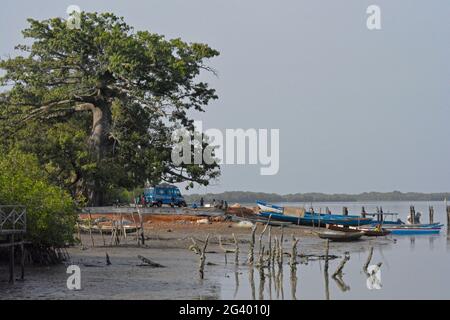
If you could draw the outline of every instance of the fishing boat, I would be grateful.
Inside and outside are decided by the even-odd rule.
[[[400,219],[394,219],[399,215],[396,213],[387,213],[379,212],[372,214],[366,214],[376,217],[376,219],[368,229],[370,230],[374,229],[378,225],[382,225],[382,228],[388,231],[392,234],[397,235],[418,235],[435,234],[439,234],[441,229],[443,225],[440,222],[424,224],[419,223],[413,224],[408,224],[404,222]],[[392,220],[387,220],[385,216],[390,216]]]
[[[338,231],[334,231],[326,230],[328,231],[317,232],[318,236],[323,239],[327,239],[331,241],[342,242],[346,242],[355,241],[359,239],[363,236],[363,233],[359,231],[347,232]]]
[[[391,232],[391,234],[398,235],[420,235],[435,234],[439,234],[443,225],[438,223],[436,223],[431,224],[416,224],[410,225],[406,224],[400,225],[384,226],[384,229],[385,228]]]
[[[320,214],[318,213],[302,212],[301,214],[295,210],[287,210],[292,208],[286,208],[269,204],[265,202],[259,201],[257,203],[260,209],[259,216],[267,218],[270,216],[272,220],[285,221],[290,222],[294,224],[314,226],[320,226],[324,227],[328,224],[348,226],[358,226],[370,224],[372,223],[372,218],[365,218],[360,216],[348,215]],[[271,211],[265,211],[267,208],[271,208]],[[297,211],[300,211],[298,207]]]
[[[256,201],[257,204],[260,210],[260,211],[267,212],[271,212],[281,214],[283,214],[284,208],[280,206],[278,206],[264,202],[265,201]]]
[[[365,236],[373,237],[377,237],[389,235],[392,232],[384,228],[374,227],[345,227],[334,225],[327,225],[327,229],[336,231],[347,232],[353,232],[358,231],[362,232]]]

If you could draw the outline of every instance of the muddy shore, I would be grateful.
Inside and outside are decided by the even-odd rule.
[[[145,246],[137,245],[136,233],[129,233],[127,238],[122,238],[119,246],[109,246],[111,235],[97,235],[81,234],[81,244],[67,249],[71,260],[62,265],[49,267],[27,266],[25,281],[19,281],[13,286],[8,285],[6,277],[7,273],[4,265],[1,271],[4,276],[0,278],[0,299],[221,299],[221,279],[234,271],[236,275],[248,273],[249,267],[244,263],[247,259],[251,229],[240,227],[236,223],[219,221],[206,224],[196,222],[199,218],[187,220],[174,217],[156,217],[145,222]],[[284,251],[290,252],[292,235],[300,239],[298,250],[299,254],[308,255],[320,255],[324,253],[324,240],[317,238],[312,227],[293,226],[284,228]],[[200,256],[189,250],[193,238],[200,246],[209,233],[210,239],[206,255],[205,279],[200,280],[198,269]],[[82,289],[77,291],[68,290],[66,284],[68,276],[66,269],[68,265],[80,266]],[[221,236],[223,247],[234,249],[233,233],[238,240],[240,248],[239,267],[234,264],[234,253],[228,253],[226,261],[223,250],[218,243]],[[349,248],[341,244],[331,244],[330,254],[342,255]],[[146,266],[138,259],[139,255],[165,266],[162,268],[153,268]],[[366,251],[370,243],[366,241],[352,244],[351,251]],[[280,238],[282,230],[278,227],[271,227],[272,238]],[[258,238],[265,225],[257,225],[255,255],[258,251]],[[106,254],[108,254],[111,265],[107,265]],[[267,246],[267,231],[263,240]]]

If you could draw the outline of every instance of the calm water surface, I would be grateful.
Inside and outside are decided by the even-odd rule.
[[[262,287],[259,272],[254,271],[255,292],[252,291],[251,276],[247,270],[238,275],[239,286],[236,291],[236,275],[231,267],[228,271],[230,275],[222,281],[221,297],[229,299],[247,299],[251,298],[278,299],[436,299],[450,299],[450,279],[448,272],[450,265],[450,243],[445,227],[439,235],[403,236],[391,236],[380,239],[366,240],[350,243],[331,243],[330,254],[344,255],[347,250],[351,258],[345,265],[342,277],[335,280],[332,275],[342,260],[341,258],[329,262],[329,270],[328,284],[324,273],[324,261],[311,261],[306,264],[299,264],[295,276],[297,281],[293,283],[289,266],[285,266],[283,270],[283,286],[279,286],[284,292],[277,291],[274,285],[277,278],[270,280],[271,272],[266,271]],[[333,213],[341,213],[343,205],[349,208],[349,214],[360,214],[363,204],[368,212],[375,212],[377,206],[382,206],[384,212],[398,212],[401,219],[405,221],[408,214],[410,204],[414,205],[416,210],[422,213],[422,223],[428,222],[428,205],[434,206],[435,211],[434,220],[446,223],[445,202],[373,202],[371,203],[313,203],[316,212],[328,206]],[[372,245],[374,249],[371,265],[382,263],[378,276],[379,282],[378,290],[374,288],[363,269]],[[312,244],[307,241],[299,244],[299,253],[302,253],[302,247],[307,248]],[[311,204],[295,203],[285,204],[309,207]],[[316,242],[321,240],[312,239]]]

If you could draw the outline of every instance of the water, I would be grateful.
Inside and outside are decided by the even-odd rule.
[[[254,272],[254,278],[256,293],[252,293],[251,278],[247,270],[238,275],[240,279],[240,285],[237,291],[234,271],[231,267],[228,272],[234,276],[223,279],[221,287],[221,297],[227,299],[249,299],[253,297],[268,299],[415,299],[450,299],[450,278],[447,273],[450,266],[450,242],[444,228],[440,235],[424,236],[391,236],[381,239],[375,239],[350,243],[330,243],[330,254],[338,254],[344,256],[345,251],[349,252],[350,258],[343,270],[343,277],[334,279],[332,275],[340,263],[342,258],[334,260],[329,262],[328,286],[324,270],[324,261],[316,261],[297,265],[296,282],[293,286],[290,267],[285,265],[283,269],[283,295],[274,289],[273,282],[270,289],[269,279],[271,272],[266,271],[264,286],[261,294],[261,283],[258,270]],[[374,202],[370,203],[314,203],[315,212],[321,207],[323,213],[327,205],[333,213],[341,212],[344,205],[349,208],[349,214],[359,214],[363,204],[368,212],[375,212],[377,206],[382,206],[385,212],[398,212],[401,219],[405,220],[409,212],[409,206],[414,204],[416,211],[422,212],[422,223],[428,222],[428,205],[434,206],[435,212],[435,221],[446,222],[445,206],[443,202],[417,202],[413,203],[399,202]],[[374,288],[363,270],[363,266],[367,260],[370,246],[374,247],[371,265],[381,264],[380,273],[369,279],[379,281],[378,289]],[[314,245],[309,239],[299,243],[299,254],[304,250],[310,251]],[[309,207],[310,204],[296,203],[284,205]],[[315,249],[317,250],[317,239],[310,239],[316,243]],[[289,251],[289,244],[285,250]]]

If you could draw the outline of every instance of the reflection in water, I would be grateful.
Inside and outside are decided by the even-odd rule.
[[[342,274],[338,274],[338,275],[333,276],[333,278],[335,281],[339,289],[343,292],[349,291],[350,289],[350,287],[345,283],[343,279]]]
[[[328,268],[328,264],[326,264],[324,269],[325,287],[325,298],[326,300],[330,300],[329,285],[329,279]]]
[[[249,269],[249,277],[251,292],[252,300],[255,300],[255,290],[254,275],[254,271],[252,265]]]
[[[410,247],[411,251],[414,251],[415,247],[415,237],[410,237]]]
[[[238,266],[236,266],[234,274],[235,276],[235,289],[233,297],[235,299],[237,295],[239,288],[239,271]]]
[[[292,268],[291,269],[291,294],[292,300],[297,300],[296,296],[297,282],[297,269],[298,268],[294,267]]]
[[[434,245],[435,237],[429,237],[429,246],[430,250],[434,250]]]
[[[326,300],[330,300],[329,285],[329,276],[328,271],[329,263],[328,259],[329,253],[329,240],[326,241],[325,261],[324,269],[325,285],[325,298]]]
[[[265,279],[264,270],[263,268],[259,268],[260,281],[259,288],[259,300],[264,300],[264,295]]]

